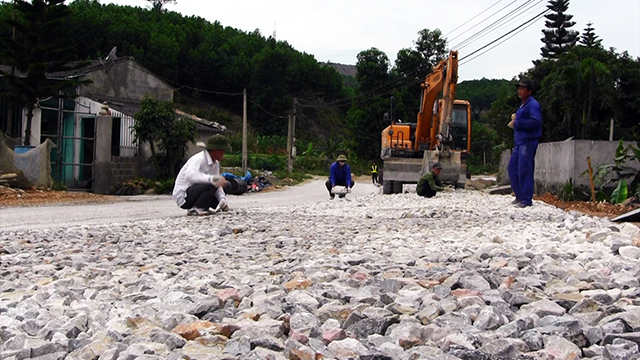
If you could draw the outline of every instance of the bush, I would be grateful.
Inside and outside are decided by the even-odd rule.
[[[259,169],[271,171],[286,170],[286,157],[281,155],[249,154],[247,158],[248,167],[255,169]],[[242,167],[242,155],[237,155],[233,154],[229,155],[225,155],[220,166],[225,167]]]

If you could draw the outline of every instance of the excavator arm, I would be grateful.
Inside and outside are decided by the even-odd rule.
[[[427,75],[425,81],[421,84],[422,92],[420,110],[417,116],[417,126],[416,126],[414,150],[433,150],[439,143],[438,137],[440,136],[445,139],[450,138],[449,127],[450,127],[458,75],[458,55],[457,51],[450,51],[449,57],[439,62],[434,68],[432,72]],[[436,106],[440,92],[443,94],[440,111],[434,111],[434,106]]]

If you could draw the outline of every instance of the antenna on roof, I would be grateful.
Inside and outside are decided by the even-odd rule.
[[[105,71],[107,74],[112,67],[114,61],[118,58],[116,54],[117,48],[117,46],[114,46],[106,58],[104,64],[105,67]]]

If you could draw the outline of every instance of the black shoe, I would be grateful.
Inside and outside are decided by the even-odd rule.
[[[523,208],[533,206],[530,204],[528,204],[521,202],[517,204],[516,207]]]
[[[330,200],[333,200],[335,197],[335,195],[333,194],[330,195]]]
[[[522,202],[518,199],[516,199],[512,201],[511,204],[517,205],[518,204]]]
[[[339,198],[344,198],[345,196],[345,194],[341,194],[340,193]]]

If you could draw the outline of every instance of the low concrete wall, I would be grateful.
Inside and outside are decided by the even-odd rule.
[[[587,157],[591,157],[591,163],[594,174],[600,164],[614,164],[615,152],[619,142],[615,141],[572,140],[571,141],[540,143],[535,158],[535,172],[534,176],[536,183],[535,194],[541,194],[547,191],[557,195],[568,183],[572,183],[574,188],[580,193],[590,194],[590,183],[588,175],[588,166]],[[507,168],[509,159],[511,155],[511,150],[507,150],[501,155],[500,172],[498,181],[502,184],[509,184],[509,179]],[[640,172],[640,164],[627,164],[631,166],[635,166]],[[632,142],[623,142],[624,146],[636,144]]]
[[[112,166],[112,183],[113,185],[134,179],[138,176],[138,157],[123,157],[111,156]]]

